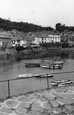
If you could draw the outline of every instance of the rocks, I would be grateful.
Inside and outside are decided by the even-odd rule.
[[[11,108],[13,108],[14,106],[14,108],[18,106],[18,101],[14,100],[10,100],[12,99],[6,101],[6,105]]]
[[[17,112],[16,114],[14,110],[13,113],[9,114],[10,115],[18,115]],[[4,115],[6,115],[5,113]]]
[[[59,113],[57,114],[62,113],[62,109],[59,107],[54,107],[53,109],[53,113]]]
[[[17,114],[26,115],[27,109],[18,107],[18,108],[15,109],[15,111]]]
[[[72,111],[70,112],[74,111],[74,106],[70,105],[65,105],[65,108],[70,111]]]
[[[30,103],[38,97],[33,96],[25,97],[27,96],[22,96],[18,98],[18,101],[23,102],[29,102]]]
[[[55,100],[50,100],[50,102],[53,108],[54,107],[58,107],[59,105],[59,103]]]
[[[48,102],[48,100],[44,97],[40,97],[40,100],[43,102]]]
[[[32,110],[28,112],[27,115],[41,115],[41,113],[36,111],[32,111]]]
[[[51,108],[47,109],[46,107],[43,112],[45,114],[49,114],[53,112],[53,109]]]
[[[33,105],[32,103],[32,107],[31,110],[41,112],[43,112],[44,109],[41,107],[39,103],[34,103]]]
[[[9,115],[6,113],[2,113],[1,111],[0,115]],[[15,115],[15,114],[14,113],[14,115]]]
[[[57,98],[58,103],[60,103],[60,105],[71,104],[73,103],[71,99],[69,98]]]
[[[2,105],[0,102],[0,107],[1,109]]]
[[[53,89],[50,91],[46,90],[48,91],[42,91],[37,93],[37,92],[33,94],[34,93],[31,93],[27,95],[20,96],[15,98],[5,100],[1,103],[0,104],[0,115],[74,115],[74,88],[71,89],[67,88],[63,89],[65,88],[61,88],[61,90],[59,89]]]
[[[19,107],[26,108],[28,109],[30,107],[30,103],[21,103],[20,102]]]
[[[13,110],[11,108],[3,107],[0,109],[0,111],[4,113],[8,113],[8,114],[13,112]]]
[[[53,100],[54,98],[54,96],[50,95],[52,94],[47,93],[43,95],[45,96],[44,97],[49,100]]]
[[[51,104],[50,106],[49,102],[45,103],[43,105],[45,109],[51,109]]]

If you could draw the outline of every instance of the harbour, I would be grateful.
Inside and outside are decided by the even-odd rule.
[[[51,83],[52,81],[63,80],[74,80],[74,60],[73,58],[69,56],[70,57],[65,57],[64,55],[64,58],[59,57],[61,61],[62,60],[65,60],[63,66],[63,68],[61,69],[47,69],[40,67],[25,67],[25,63],[37,63],[35,64],[39,63],[43,64],[43,59],[31,59],[12,62],[8,63],[10,62],[4,63],[4,64],[0,66],[0,81],[3,81],[6,80],[6,82],[1,82],[3,83],[0,82],[0,89],[1,95],[0,93],[0,98],[6,98],[8,95],[8,81],[9,79],[10,91],[10,96],[21,94],[33,91],[44,89],[49,88],[47,87],[51,88],[50,82]],[[19,74],[21,78],[21,76],[22,75],[26,75],[24,76],[28,75],[26,76],[35,75],[32,77],[28,79],[26,79],[22,78],[18,79],[18,76]],[[38,77],[40,78],[34,77],[36,74],[36,76],[41,75],[43,77],[44,74],[44,77],[46,77],[46,75],[53,75],[53,77],[49,77],[48,81],[47,82],[47,78],[44,78]],[[58,57],[53,57],[53,58],[54,59],[58,59]],[[51,60],[52,58],[50,58],[48,59]]]

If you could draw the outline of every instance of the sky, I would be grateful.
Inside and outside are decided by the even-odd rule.
[[[0,0],[0,18],[6,19],[10,19],[12,21],[22,22],[20,21],[31,23],[45,27],[51,26],[51,27],[55,28],[56,23],[59,23],[64,24],[68,26],[74,26],[74,0]]]

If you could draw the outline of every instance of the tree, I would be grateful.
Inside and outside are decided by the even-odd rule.
[[[55,28],[58,32],[61,28],[61,23],[57,23],[55,26]]]

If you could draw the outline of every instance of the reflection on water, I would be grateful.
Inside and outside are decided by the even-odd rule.
[[[3,65],[0,66],[0,81],[3,80],[12,79],[18,77],[18,74],[20,74],[35,73],[33,74],[37,73],[38,74],[43,73],[47,73],[49,74],[59,72],[57,73],[61,72],[70,71],[74,71],[74,53],[70,53],[72,54],[63,54],[59,56],[48,57],[50,58],[48,59],[60,59],[65,60],[65,62],[63,68],[58,70],[57,68],[57,70],[55,69],[56,70],[50,69],[52,70],[36,67],[26,68],[25,65],[26,62],[37,62],[41,63],[42,60],[40,59],[26,60],[22,60],[18,62],[19,61],[8,63],[8,62],[3,64]],[[22,93],[24,92],[28,92],[34,90],[43,89],[47,87],[47,83],[46,79],[40,79],[32,78],[34,79],[29,79],[17,81],[10,82],[11,94],[11,95],[16,94]],[[57,80],[68,79],[74,80],[74,73],[66,73],[62,74],[54,74],[54,76],[53,80]],[[3,83],[1,84],[0,82],[0,92],[3,92],[0,94],[3,98],[3,96],[7,96],[7,83]]]

